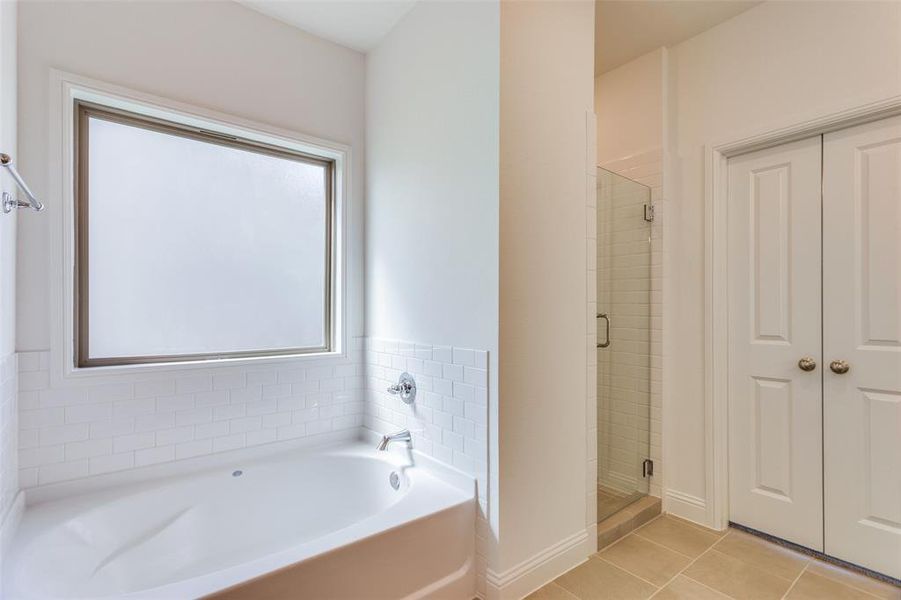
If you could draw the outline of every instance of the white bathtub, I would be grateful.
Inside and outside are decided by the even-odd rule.
[[[223,598],[397,598],[410,597],[471,598],[474,587],[473,572],[475,505],[474,490],[447,483],[420,466],[412,467],[404,454],[377,452],[370,444],[345,443],[316,450],[295,450],[179,476],[128,485],[29,506],[13,541],[4,576],[4,598],[192,598],[216,594]],[[400,487],[396,491],[388,481],[392,471],[400,474]]]

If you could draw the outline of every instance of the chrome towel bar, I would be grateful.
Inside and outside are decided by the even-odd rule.
[[[0,166],[5,167],[18,186],[28,199],[27,203],[14,199],[12,195],[7,192],[3,192],[2,196],[3,212],[7,213],[11,212],[13,208],[31,208],[36,211],[42,211],[44,207],[42,203],[38,200],[19,174],[16,170],[9,155],[4,153],[0,153]]]

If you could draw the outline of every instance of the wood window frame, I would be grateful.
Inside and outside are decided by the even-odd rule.
[[[245,358],[274,357],[328,353],[334,351],[336,334],[335,295],[333,287],[335,281],[336,197],[336,160],[208,130],[193,126],[76,99],[74,103],[74,199],[75,211],[74,244],[75,248],[74,273],[74,349],[75,367],[80,368],[175,363]],[[325,219],[325,264],[323,330],[324,346],[281,348],[275,349],[162,355],[140,355],[121,357],[91,357],[89,345],[89,234],[89,122],[91,118],[99,119],[161,133],[324,167],[326,204]]]

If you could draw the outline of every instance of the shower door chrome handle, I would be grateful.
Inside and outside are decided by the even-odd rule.
[[[610,321],[608,315],[605,313],[600,313],[596,315],[596,319],[604,319],[605,323],[605,342],[596,344],[597,348],[607,348],[610,344]]]

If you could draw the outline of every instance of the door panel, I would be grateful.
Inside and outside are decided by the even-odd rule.
[[[824,398],[825,543],[826,553],[895,577],[901,577],[901,234],[901,118],[897,117],[824,135],[823,225],[824,247],[824,361],[845,360],[851,368],[843,375],[824,370]]]
[[[729,159],[729,205],[729,399],[730,520],[818,550],[822,548],[821,368],[821,273],[820,250],[821,220],[821,137],[816,137]],[[806,355],[819,363],[814,371],[801,371],[797,362]]]

